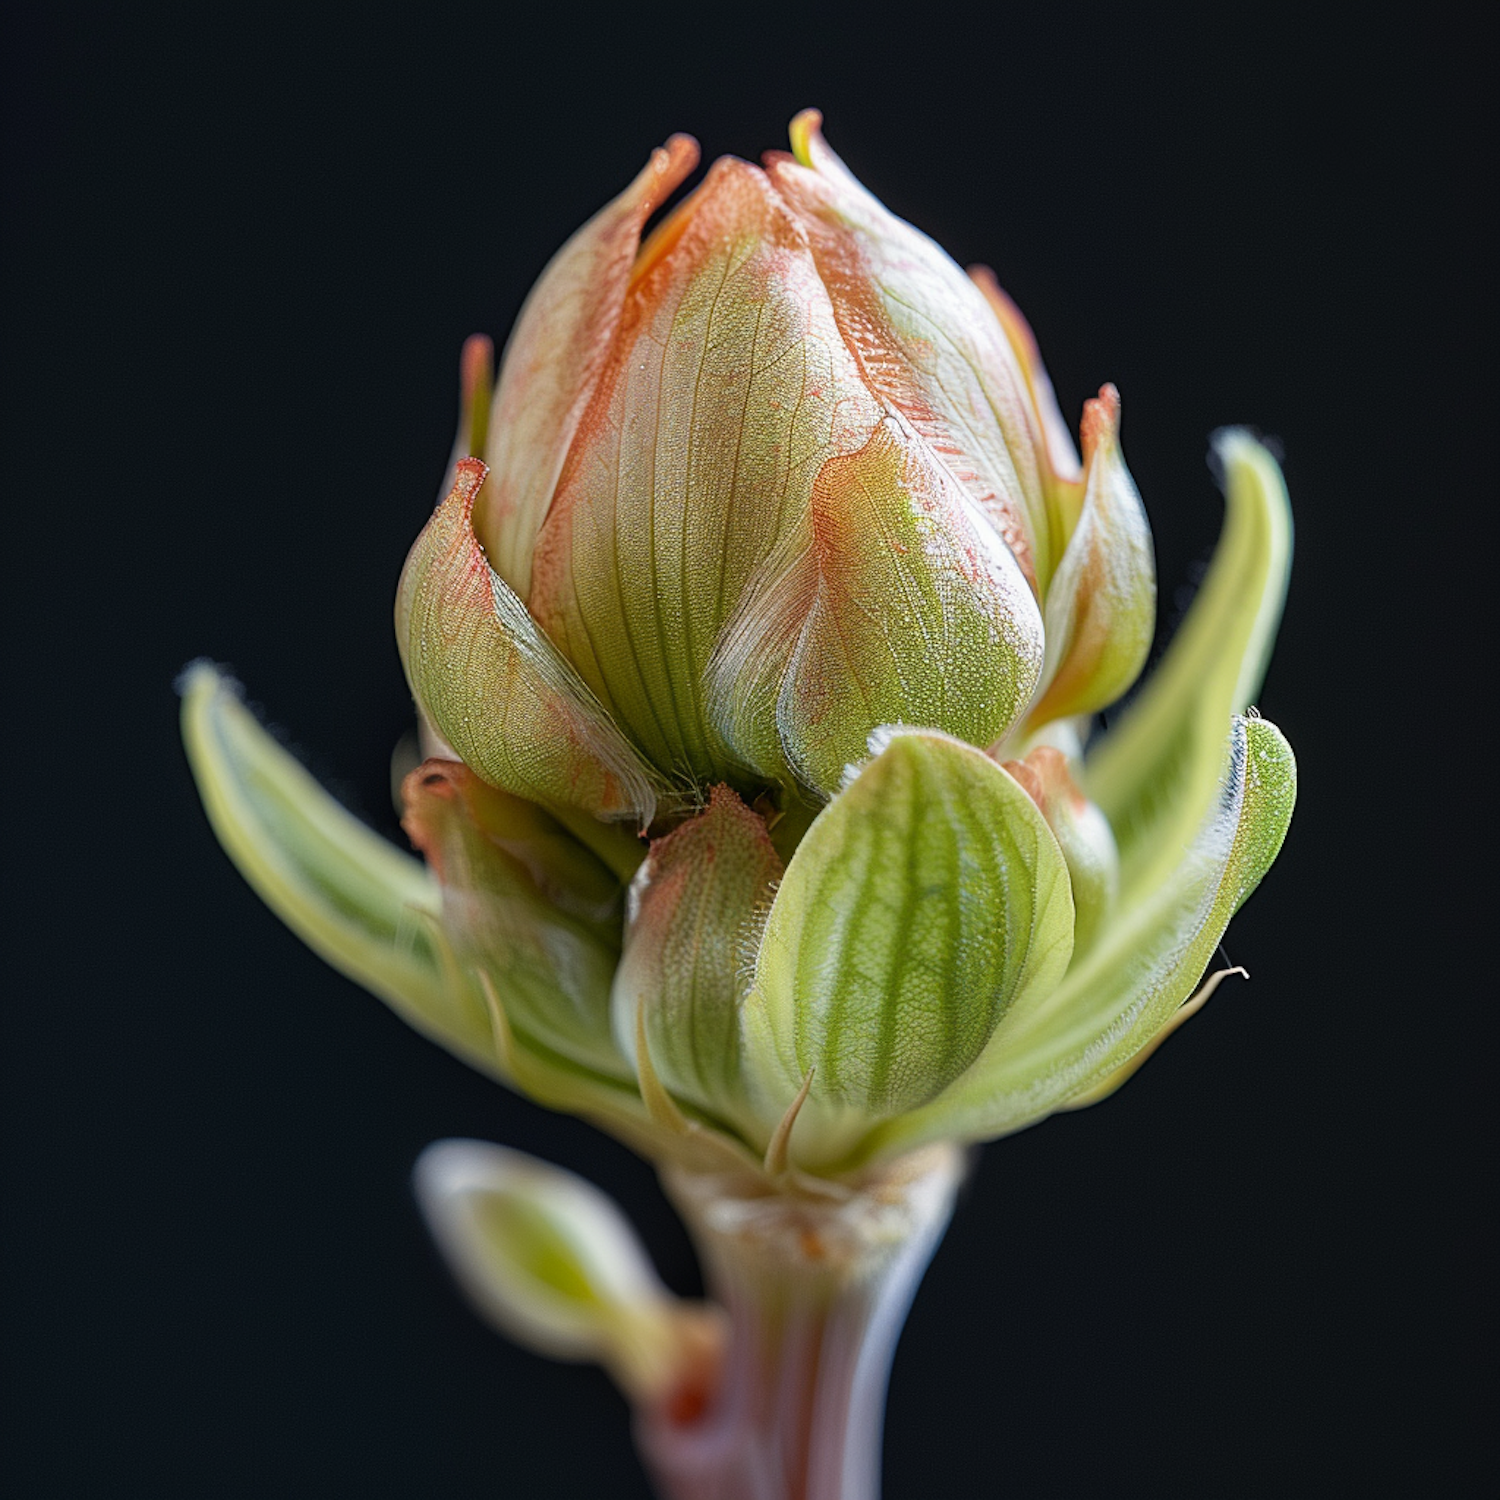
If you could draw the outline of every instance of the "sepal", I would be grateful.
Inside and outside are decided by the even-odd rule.
[[[241,700],[238,685],[212,665],[200,662],[182,676],[182,729],[189,760],[211,824],[225,850],[260,897],[323,959],[381,998],[414,1027],[485,1072],[499,1073],[484,1009],[473,995],[452,985],[430,927],[441,902],[437,883],[419,862],[387,843],[342,807],[260,725]]]
[[[598,1074],[626,1078],[630,1072],[611,1035],[608,1006],[609,988],[619,949],[622,896],[616,878],[542,810],[489,786],[461,763],[431,759],[410,774],[403,785],[404,827],[438,878],[442,892],[442,923],[461,973],[468,977],[483,969],[503,991],[508,1020],[529,1039]]]
[[[1051,583],[1045,605],[1046,657],[1042,691],[1027,721],[1034,726],[1059,718],[1095,712],[1120,698],[1134,682],[1148,655],[1154,630],[1156,597],[1154,559],[1149,527],[1138,492],[1124,464],[1119,445],[1119,395],[1107,384],[1086,407],[1082,430],[1086,468],[1082,509]]]
[[[870,1155],[888,1156],[936,1139],[985,1140],[1021,1128],[1095,1089],[1152,1041],[1194,991],[1233,916],[1272,863],[1285,836],[1295,799],[1296,773],[1291,749],[1274,725],[1257,718],[1235,718],[1213,808],[1175,869],[1155,888],[1122,905],[1117,916],[1041,1004],[1014,1006],[974,1065],[947,1092],[925,1108],[892,1123],[866,1145]]]
[[[704,811],[654,843],[632,886],[624,953],[614,980],[612,1007],[617,1045],[628,1058],[646,1050],[664,1087],[706,1112],[741,1123],[750,1117],[740,1056],[739,1006],[747,982],[746,965],[783,869],[764,822],[727,786],[718,786]]]
[[[1213,803],[1224,765],[1223,724],[1251,701],[1263,677],[1284,602],[1292,554],[1292,519],[1281,473],[1270,452],[1241,429],[1228,429],[1216,435],[1214,447],[1223,475],[1226,500],[1225,523],[1206,578],[1159,666],[1084,764],[1084,788],[1107,815],[1121,850],[1123,894],[1147,890],[1174,866]]]
[[[1016,782],[980,751],[932,732],[895,732],[813,824],[788,866],[756,955],[754,985],[743,1010],[747,1065],[755,1070],[769,1117],[780,1115],[813,1069],[813,1081],[796,1130],[794,1156],[806,1161],[837,1154],[874,1121],[925,1104],[971,1064],[1017,999],[1049,992],[1066,970],[1072,942],[1073,908],[1064,859],[1038,808]]]

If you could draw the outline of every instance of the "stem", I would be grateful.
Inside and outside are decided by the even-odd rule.
[[[643,1455],[669,1500],[878,1500],[883,1412],[891,1359],[912,1298],[950,1217],[963,1160],[957,1149],[943,1144],[913,1154],[837,1197],[750,1187],[745,1180],[669,1169],[663,1179],[698,1244],[710,1285],[729,1313],[728,1340],[710,1388],[641,1413],[637,1434]]]

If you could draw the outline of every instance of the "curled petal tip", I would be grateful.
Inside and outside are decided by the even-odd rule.
[[[1081,427],[1081,436],[1085,466],[1089,463],[1094,453],[1101,443],[1108,444],[1118,440],[1121,406],[1118,389],[1110,382],[1100,388],[1098,396],[1086,401]]]
[[[696,168],[701,156],[699,142],[689,134],[679,132],[672,135],[664,145],[655,149],[650,160],[650,166],[655,178],[651,194],[652,205],[657,206]]]
[[[815,156],[824,145],[821,134],[823,116],[820,110],[811,107],[802,110],[792,120],[789,127],[789,136],[795,158],[801,165],[811,167],[816,165]]]

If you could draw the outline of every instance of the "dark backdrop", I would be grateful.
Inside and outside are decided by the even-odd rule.
[[[1069,420],[1104,378],[1124,392],[1126,452],[1153,519],[1168,624],[1218,531],[1204,440],[1222,422],[1249,421],[1282,440],[1298,524],[1294,586],[1262,710],[1285,728],[1301,759],[1302,799],[1282,861],[1227,937],[1254,983],[1229,987],[1113,1101],[987,1148],[916,1307],[895,1366],[886,1450],[890,1499],[977,1494],[1461,1493],[1478,1476],[1480,1415],[1492,1411],[1491,1280],[1480,1278],[1493,982],[1479,903],[1493,741],[1480,726],[1495,575],[1478,519],[1494,509],[1493,296],[1480,279],[1493,181],[1477,32],[1432,3],[1379,25],[1220,6],[1172,23],[1037,7],[895,14],[636,8],[599,23],[569,7],[346,11],[339,23],[242,7],[13,11],[6,51],[7,425],[10,971],[4,1021],[9,1468],[25,1496],[641,1496],[624,1406],[597,1371],[543,1363],[485,1331],[458,1301],[416,1221],[407,1174],[420,1147],[448,1133],[499,1139],[583,1170],[623,1200],[674,1286],[695,1286],[691,1252],[644,1166],[605,1138],[475,1078],[308,954],[250,894],[209,836],[176,742],[173,674],[200,652],[231,663],[312,766],[393,837],[386,758],[410,713],[388,625],[395,574],[434,497],[454,424],[457,349],[471,330],[503,335],[546,256],[675,128],[696,132],[708,156],[778,146],[797,107],[821,104],[831,140],[872,188],[964,260],[989,260],[1036,327]]]

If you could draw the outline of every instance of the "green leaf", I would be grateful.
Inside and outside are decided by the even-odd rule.
[[[223,847],[258,894],[315,951],[336,968],[380,997],[413,1026],[486,1072],[498,1073],[489,1023],[481,1004],[450,985],[426,923],[439,908],[438,886],[418,861],[398,851],[347,812],[262,728],[241,701],[237,685],[212,666],[198,662],[183,677],[182,729],[189,758],[208,817]]]
[[[1160,666],[1086,763],[1084,787],[1110,820],[1121,853],[1123,897],[1148,888],[1175,867],[1213,801],[1223,767],[1223,725],[1250,702],[1262,681],[1284,602],[1291,560],[1292,532],[1290,512],[1281,473],[1269,452],[1242,430],[1228,429],[1217,435],[1214,446],[1224,471],[1227,508],[1225,525],[1207,577]]]
[[[1066,865],[1041,812],[1016,782],[980,751],[933,732],[893,733],[886,745],[812,825],[787,869],[761,941],[744,1023],[748,1059],[763,1082],[767,1112],[784,1110],[811,1067],[815,1079],[794,1140],[794,1155],[805,1160],[822,1106],[837,1134],[840,1109],[865,1122],[924,1104],[970,1065],[1017,998],[1048,990],[1063,976],[1071,949],[1074,914]]]
[[[1145,1047],[1193,992],[1232,917],[1271,865],[1285,837],[1296,795],[1295,763],[1289,745],[1273,725],[1257,718],[1235,718],[1229,742],[1228,767],[1213,808],[1187,854],[1168,878],[1123,911],[1038,1006],[1018,1007],[999,1025],[980,1060],[937,1101],[885,1129],[870,1154],[895,1154],[932,1139],[986,1140],[1032,1123],[1103,1080]]]
[[[702,1314],[678,1302],[659,1281],[634,1231],[614,1203],[582,1178],[519,1152],[473,1140],[444,1140],[427,1147],[415,1166],[415,1186],[424,1217],[453,1274],[481,1314],[522,1345],[553,1358],[602,1362],[634,1399],[651,1400],[664,1394],[685,1360],[703,1349]]]

